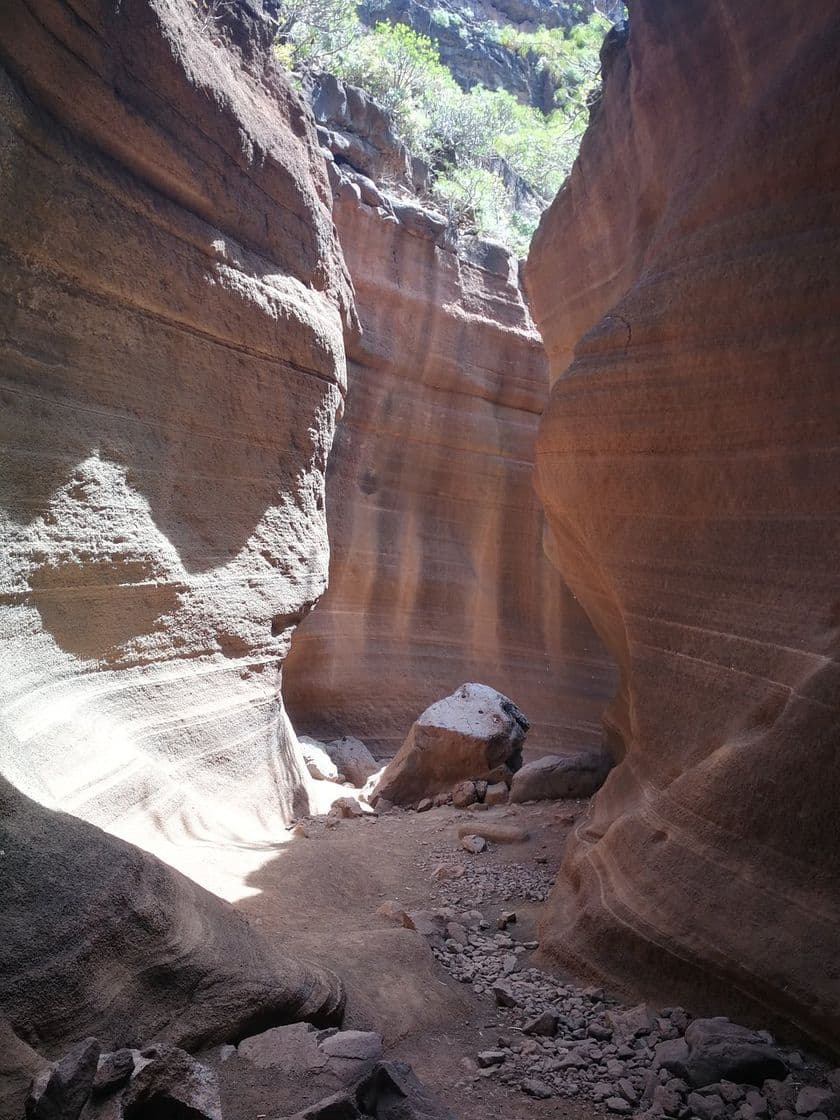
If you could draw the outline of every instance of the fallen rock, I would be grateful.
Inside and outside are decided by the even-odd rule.
[[[830,1088],[821,1088],[813,1086],[803,1086],[795,1098],[795,1111],[798,1116],[806,1116],[816,1113],[821,1113],[829,1117],[835,1117],[840,1115],[840,1094]]]
[[[129,1081],[135,1067],[134,1053],[128,1048],[100,1055],[92,1088],[93,1094],[104,1094],[112,1092]]]
[[[521,763],[521,750],[529,725],[528,720],[512,701],[488,686],[466,683],[453,694],[428,708],[413,725],[399,752],[384,769],[374,789],[374,796],[383,796],[398,804],[414,804],[422,798],[447,791],[462,781],[486,779],[497,766],[506,765],[515,771]]]
[[[272,1069],[280,1076],[298,1076],[304,1073],[310,1082],[316,1082],[323,1087],[325,1094],[352,1086],[369,1073],[382,1053],[382,1038],[375,1033],[359,1031],[319,1031],[307,1024],[297,1023],[286,1026],[277,1027],[243,1040],[237,1048],[239,1057],[259,1069]]]
[[[141,1067],[122,1094],[122,1107],[126,1120],[152,1120],[157,1117],[183,1117],[192,1120],[222,1120],[221,1104],[218,1083],[214,1072],[177,1047],[166,1045],[157,1045],[142,1053],[151,1059]]]
[[[603,783],[612,765],[612,759],[606,751],[588,751],[561,755],[551,755],[526,763],[514,774],[510,794],[510,801],[517,802],[591,797]]]
[[[403,906],[394,900],[386,900],[377,909],[377,914],[387,920],[397,922],[404,925],[407,915]]]
[[[464,809],[474,804],[478,801],[478,793],[476,783],[472,781],[466,781],[458,784],[452,791],[452,801],[456,808]]]
[[[498,981],[492,985],[492,992],[496,1002],[499,1006],[508,1007],[518,1007],[522,1005],[522,1001],[520,997],[514,990],[510,984],[504,981]]]
[[[30,1096],[26,1104],[26,1113],[29,1120],[77,1120],[93,1088],[101,1046],[96,1038],[87,1038],[70,1049],[51,1070],[46,1070],[35,1079]]]
[[[506,1059],[505,1051],[497,1050],[480,1051],[476,1057],[477,1063],[480,1068],[486,1068],[503,1064]]]
[[[483,822],[473,820],[459,825],[457,829],[458,836],[463,838],[469,835],[481,837],[490,842],[505,844],[512,843],[520,843],[528,840],[529,834],[527,830],[519,826],[503,824],[491,821]]]
[[[347,796],[337,798],[332,804],[328,815],[342,819],[362,818],[366,813],[370,813],[370,809],[366,810],[356,798]]]
[[[311,776],[317,780],[325,780],[340,783],[345,780],[345,776],[338,768],[328,752],[326,744],[309,736],[301,735],[298,740],[304,760]]]
[[[700,1120],[722,1120],[725,1114],[726,1106],[722,1098],[716,1094],[701,1094],[695,1091],[688,1095],[686,1103],[692,1114]]]
[[[407,928],[415,930],[425,937],[444,936],[446,932],[446,918],[438,912],[426,910],[407,911],[402,924]]]
[[[429,811],[433,808],[434,804],[433,800],[429,798],[424,798],[417,804],[416,809],[417,813],[421,813]]]
[[[509,798],[509,790],[507,785],[503,782],[497,782],[488,785],[484,797],[484,803],[490,807],[507,803]]]
[[[526,1034],[549,1037],[554,1037],[557,1033],[560,1017],[558,1012],[552,1008],[546,1008],[541,1014],[525,1023],[522,1029]]]
[[[371,776],[381,768],[379,764],[362,741],[352,736],[344,736],[325,744],[325,749],[334,765],[355,787],[362,788]]]
[[[655,1062],[696,1087],[706,1086],[723,1080],[760,1086],[766,1079],[782,1079],[786,1074],[786,1066],[777,1048],[768,1042],[758,1033],[722,1017],[695,1020],[687,1027],[684,1043],[680,1040],[667,1041],[656,1048]]]
[[[405,1063],[388,1061],[379,1063],[356,1091],[356,1099],[362,1111],[378,1120],[455,1120],[454,1115],[418,1080],[410,1066]]]
[[[521,1083],[521,1089],[528,1095],[538,1099],[548,1099],[554,1095],[554,1090],[545,1082],[538,1079],[530,1078],[526,1078]]]
[[[486,840],[482,837],[472,833],[469,833],[460,837],[461,847],[472,854],[478,854],[484,851],[487,845]]]

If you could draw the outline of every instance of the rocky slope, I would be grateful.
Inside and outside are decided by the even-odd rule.
[[[519,288],[516,262],[505,249],[488,243],[458,244],[441,215],[422,207],[411,193],[412,170],[404,149],[394,146],[373,103],[333,81],[315,102],[323,140],[334,154],[335,222],[353,280],[363,333],[347,336],[349,395],[328,468],[328,515],[332,552],[329,592],[297,633],[284,673],[284,693],[296,726],[321,738],[354,733],[380,753],[392,753],[401,745],[414,718],[464,680],[484,681],[514,699],[532,722],[528,745],[538,749],[585,747],[599,740],[598,713],[612,686],[612,668],[587,620],[542,554],[542,516],[531,483],[534,434],[547,387],[544,355]],[[387,194],[370,180],[390,181]]]
[[[593,813],[577,827],[543,931],[544,943],[566,960],[614,980],[685,985],[695,1001],[760,1004],[834,1047],[840,1034],[838,784],[840,618],[837,595],[838,501],[837,275],[840,267],[839,154],[831,127],[840,99],[840,17],[835,7],[781,2],[768,21],[764,5],[635,0],[628,44],[614,37],[605,55],[607,88],[570,180],[542,221],[527,266],[527,288],[549,352],[554,385],[538,438],[538,482],[551,525],[555,558],[619,662],[623,684],[605,719],[622,760],[596,799]]]
[[[58,806],[156,849],[168,840],[276,836],[295,801],[305,798],[307,780],[278,690],[278,670],[294,627],[324,587],[327,563],[322,473],[345,378],[342,331],[351,314],[350,289],[332,227],[327,178],[310,120],[296,94],[267,64],[270,31],[257,4],[238,4],[223,27],[186,0],[35,2],[5,4],[0,13],[0,215],[0,345],[2,349],[2,666],[0,882],[0,1013],[27,1042],[50,1053],[87,1030],[117,1041],[160,1029],[193,1040],[238,1030],[244,1017],[296,1017],[321,988],[325,1004],[339,1005],[336,981],[275,958],[230,909],[153,859],[91,826],[43,807]],[[210,1032],[194,1030],[196,993],[205,1012],[227,1007]]]

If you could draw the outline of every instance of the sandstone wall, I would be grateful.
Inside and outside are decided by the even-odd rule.
[[[335,174],[335,220],[353,281],[363,334],[348,337],[348,403],[328,465],[327,502],[332,555],[329,590],[297,633],[284,672],[284,694],[297,729],[324,736],[357,734],[377,753],[395,753],[418,714],[465,681],[486,682],[512,698],[533,722],[527,745],[536,749],[579,748],[600,741],[599,714],[612,688],[612,667],[585,616],[544,556],[541,542],[543,517],[532,486],[533,438],[547,388],[545,358],[519,288],[515,261],[502,248],[478,243],[457,253],[442,221],[410,200],[378,197],[362,180],[362,194],[345,166],[343,181]]]
[[[236,18],[225,26],[186,0],[5,4],[0,19],[2,102],[2,291],[2,571],[0,768],[22,791],[154,847],[155,837],[275,835],[302,780],[279,690],[279,670],[293,628],[323,590],[328,569],[322,474],[345,381],[342,330],[351,313],[349,287],[332,229],[325,169],[304,107],[267,61],[268,24],[260,24],[260,6],[236,5]]]
[[[527,265],[527,288],[549,352],[554,384],[538,437],[538,484],[552,526],[556,560],[620,664],[623,685],[605,720],[622,758],[573,839],[542,935],[552,952],[615,982],[684,986],[686,998],[763,1007],[835,1047],[840,1033],[837,931],[840,926],[840,769],[840,614],[837,573],[840,455],[838,272],[840,265],[840,153],[832,123],[840,106],[840,15],[833,5],[726,3],[721,0],[634,0],[628,46],[614,39],[606,54],[607,88],[569,182],[544,217]]]
[[[201,841],[277,839],[294,803],[305,799],[307,780],[279,691],[279,668],[294,626],[323,590],[327,565],[323,469],[345,383],[342,333],[352,318],[350,286],[333,232],[325,167],[305,108],[267,59],[271,30],[258,2],[205,9],[186,0],[33,0],[0,7],[0,537],[0,899],[0,1032],[6,1042],[2,1115],[19,1116],[35,1050],[52,1058],[90,1032],[109,1046],[164,1037],[190,1046],[240,1037],[250,1028],[302,1017],[335,1020],[344,998],[336,977],[285,958],[259,939],[233,909],[150,856],[94,827],[94,821],[176,861],[191,843],[201,865]]]

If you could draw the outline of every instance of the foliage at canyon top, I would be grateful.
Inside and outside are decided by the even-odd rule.
[[[558,191],[570,169],[600,83],[599,49],[613,21],[623,16],[623,4],[577,0],[566,4],[542,0],[505,0],[504,5],[479,7],[456,0],[438,0],[443,6],[428,6],[415,0],[281,0],[276,51],[283,64],[300,74],[330,73],[367,91],[390,111],[398,137],[433,168],[433,199],[460,228],[497,238],[523,254],[542,211]]]

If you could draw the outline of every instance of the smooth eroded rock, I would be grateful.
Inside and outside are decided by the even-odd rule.
[[[551,755],[525,763],[521,769],[514,774],[510,792],[510,801],[515,802],[579,798],[591,797],[602,785],[612,765],[610,757],[605,751],[590,751],[558,755]]]
[[[735,16],[727,0],[633,0],[629,36],[614,32],[604,53],[606,82],[569,180],[543,217],[525,266],[526,284],[549,357],[553,385],[537,438],[537,485],[547,513],[551,555],[620,665],[621,685],[605,716],[606,744],[617,760],[584,827],[574,830],[542,929],[542,949],[617,984],[652,985],[733,1013],[774,1014],[836,1049],[840,1031],[840,972],[836,966],[840,905],[840,869],[834,840],[840,792],[840,615],[837,590],[840,453],[839,339],[835,309],[840,260],[840,154],[832,126],[840,109],[840,19],[836,6],[779,0],[769,20],[764,0],[743,0]]]

